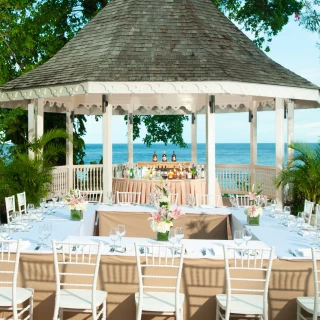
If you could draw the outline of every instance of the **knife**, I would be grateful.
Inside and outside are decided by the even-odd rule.
[[[35,248],[34,250],[39,250],[40,248],[40,244],[38,244]]]
[[[298,256],[290,249],[287,251],[295,257]]]

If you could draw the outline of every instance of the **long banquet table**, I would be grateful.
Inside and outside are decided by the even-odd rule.
[[[310,246],[310,236],[303,237],[294,232],[289,232],[285,226],[281,226],[278,220],[264,215],[260,221],[260,226],[251,227],[254,237],[262,241],[253,240],[249,242],[249,246],[256,246],[275,245],[276,248],[269,288],[269,319],[282,320],[293,320],[296,316],[296,296],[313,295],[313,288],[312,265],[310,257],[294,257],[288,253],[289,247],[293,250]],[[221,248],[224,243],[234,245],[233,241],[184,239],[183,241],[187,249],[187,253],[184,261],[181,289],[186,295],[184,310],[184,319],[200,320],[215,319],[215,294],[225,293],[225,274]],[[135,319],[134,293],[138,290],[136,265],[133,249],[133,241],[151,243],[155,240],[144,238],[137,239],[126,237],[122,240],[127,249],[127,253],[111,253],[109,249],[110,241],[108,237],[73,237],[71,232],[67,240],[74,240],[79,243],[89,241],[102,241],[105,246],[101,262],[98,287],[108,291],[108,320]],[[32,250],[23,250],[21,255],[18,281],[18,285],[35,289],[34,320],[51,319],[53,313],[55,284],[52,253],[47,251],[36,251]],[[234,210],[229,209],[226,210],[232,213],[232,224],[234,228],[241,228],[245,222],[245,216],[242,209]],[[77,315],[71,319],[88,319],[86,315]],[[201,251],[203,247],[207,248],[207,256],[202,256]],[[94,219],[90,212],[90,222]],[[158,316],[156,319],[166,319]],[[131,224],[128,219],[126,225]]]
[[[112,187],[113,192],[115,195],[117,191],[124,192],[141,192],[141,204],[149,203],[147,196],[155,190],[157,185],[162,185],[160,180],[131,179],[117,178],[113,178]],[[180,180],[166,180],[162,182],[162,184],[167,183],[170,187],[172,193],[178,193],[178,205],[187,204],[187,196],[190,194],[194,195],[199,194],[206,194],[206,179],[182,179]],[[221,197],[221,192],[219,184],[216,178],[215,193]],[[219,205],[223,205],[220,202]]]
[[[174,221],[174,227],[183,226],[185,231],[185,239],[228,239],[229,221],[230,211],[224,207],[210,208],[204,208],[184,206],[178,206],[185,214],[178,219]],[[126,235],[130,237],[155,237],[155,233],[151,230],[148,219],[151,215],[151,213],[157,210],[153,207],[148,205],[128,206],[115,205],[111,206],[102,205],[97,208],[99,219],[99,236],[108,236],[110,227],[116,226],[119,224],[126,224]]]

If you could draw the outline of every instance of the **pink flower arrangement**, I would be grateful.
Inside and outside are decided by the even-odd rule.
[[[185,214],[178,207],[174,207],[172,210],[168,210],[166,206],[163,206],[159,208],[157,212],[151,213],[151,217],[147,219],[150,220],[150,225],[153,231],[156,232],[161,232],[163,233],[169,231],[170,229],[173,225],[172,221],[179,218],[181,216]]]
[[[258,184],[258,189],[260,189],[258,192],[254,192],[254,185],[252,185],[251,191],[248,195],[250,200],[252,204],[249,208],[245,209],[244,213],[248,216],[251,217],[256,217],[262,215],[262,205],[267,203],[268,199],[269,198],[265,195],[262,195],[261,192],[262,192],[260,184]]]
[[[68,205],[70,210],[80,210],[84,211],[86,208],[86,200],[84,196],[82,196],[78,190],[74,190],[70,189],[70,195],[66,195],[64,201],[64,203]]]

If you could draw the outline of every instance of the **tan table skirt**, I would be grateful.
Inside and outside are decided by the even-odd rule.
[[[215,320],[215,294],[225,293],[225,281],[224,262],[220,260],[200,259],[185,259],[182,276],[181,292],[185,293],[184,320]],[[274,260],[270,283],[269,306],[269,319],[282,320],[291,320],[296,318],[296,296],[313,295],[312,261],[294,261]],[[135,320],[135,311],[134,294],[138,289],[135,257],[113,256],[102,256],[98,282],[99,289],[108,291],[107,307],[109,320]],[[52,255],[40,254],[21,254],[21,260],[18,281],[18,285],[25,287],[31,287],[35,289],[34,304],[34,320],[47,320],[52,319],[54,306],[55,281]],[[63,319],[92,319],[87,315],[75,315],[71,317],[67,316]],[[164,319],[162,316],[152,319]],[[143,320],[152,318],[144,317]]]
[[[228,240],[229,215],[207,214],[195,214],[187,213],[173,222],[175,227],[181,226],[184,227],[185,235],[185,239],[217,239]],[[142,212],[144,213],[136,212],[105,212],[99,211],[99,236],[109,236],[110,227],[114,227],[120,224],[126,224],[126,236],[131,237],[156,238],[156,234],[151,230],[148,219],[150,217],[150,213]]]
[[[160,181],[152,180],[146,180],[124,179],[113,178],[113,183],[112,190],[115,195],[117,191],[124,192],[141,192],[141,204],[145,204],[149,202],[147,196],[151,193],[156,189],[156,185],[160,185]],[[187,204],[187,196],[190,194],[194,195],[199,194],[206,194],[206,181],[204,180],[190,179],[192,180],[165,180],[171,188],[171,193],[179,193],[178,201],[177,205],[182,205]],[[223,205],[221,195],[221,191],[217,179],[216,180],[216,195],[219,195],[219,203],[216,205]]]

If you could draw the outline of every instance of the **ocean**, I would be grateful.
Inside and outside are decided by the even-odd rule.
[[[177,157],[177,162],[182,161],[191,161],[191,144],[188,144],[188,148],[180,148],[174,145],[165,145],[160,143],[156,143],[149,148],[142,144],[134,144],[133,148],[134,156],[134,162],[143,162],[152,161],[152,156],[155,150],[158,157],[158,161],[161,161],[161,156],[165,150],[169,161],[171,161],[171,156],[174,150]],[[216,143],[216,164],[250,164],[250,143]],[[258,143],[258,164],[273,166],[275,165],[275,143]],[[99,162],[102,155],[102,144],[86,144],[86,150],[85,163],[88,164],[93,161]],[[113,144],[113,164],[123,164],[127,162],[127,144]],[[197,143],[197,155],[198,163],[206,163],[206,143]],[[287,151],[285,147],[285,162],[286,164]]]

